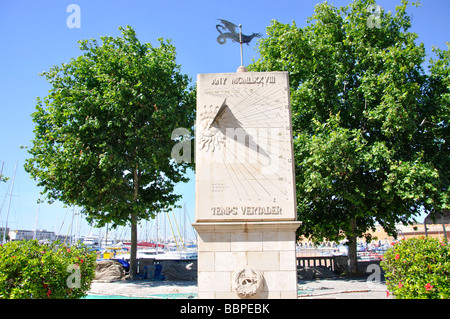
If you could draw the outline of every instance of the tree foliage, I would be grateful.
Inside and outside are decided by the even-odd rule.
[[[3,164],[2,163],[2,168],[0,172],[0,183],[3,182],[7,183],[5,182],[7,182],[9,178],[3,175],[2,172],[3,168]]]
[[[449,51],[436,50],[439,59],[432,60],[428,75],[423,68],[426,56],[423,43],[417,43],[417,34],[408,31],[411,26],[411,17],[405,12],[410,2],[403,0],[394,13],[378,10],[379,25],[371,24],[376,6],[373,0],[358,0],[345,7],[337,8],[325,2],[316,6],[314,15],[308,19],[305,27],[273,21],[267,29],[268,38],[258,40],[260,59],[252,64],[249,69],[260,71],[284,70],[290,72],[290,80],[297,190],[298,216],[303,223],[298,234],[312,237],[319,242],[324,239],[337,240],[345,237],[352,240],[356,260],[356,238],[363,235],[378,222],[390,234],[396,234],[395,223],[407,223],[423,209],[428,212],[449,208],[449,101]]]
[[[171,159],[171,149],[175,142],[171,140],[171,132],[178,127],[193,127],[195,92],[189,85],[189,78],[180,72],[180,67],[176,62],[176,49],[170,42],[159,39],[159,47],[140,43],[134,30],[129,26],[121,29],[122,37],[103,36],[101,45],[94,39],[80,41],[80,48],[85,54],[43,73],[52,88],[42,102],[39,98],[33,118],[36,124],[33,145],[29,152],[32,157],[27,160],[25,168],[43,189],[49,201],[59,200],[66,204],[81,206],[89,221],[96,222],[99,227],[108,223],[113,226],[129,224],[135,227],[139,220],[153,218],[156,213],[172,208],[181,195],[174,194],[174,184],[187,181],[185,173],[190,163],[177,163]],[[132,230],[132,237],[137,235]]]

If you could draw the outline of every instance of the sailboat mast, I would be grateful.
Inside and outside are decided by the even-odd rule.
[[[39,213],[40,207],[41,200],[40,202],[40,197],[39,197],[38,201],[37,214],[36,212],[35,224],[33,236],[33,240],[37,239],[36,238],[37,226]]]
[[[10,197],[8,208],[7,216],[6,220],[5,227],[3,234],[3,244],[6,243],[6,231],[7,231],[9,215],[12,198],[13,188],[14,190],[15,176],[16,178],[17,161],[15,164],[15,167],[11,186]]]
[[[166,228],[166,219],[163,215],[163,235],[164,233],[163,237],[164,239],[163,243],[164,247],[163,247],[165,252],[166,248],[167,237]]]
[[[158,221],[159,217],[159,214],[157,214],[155,218],[156,220],[156,252],[158,253],[159,237],[159,228],[158,230],[159,225]]]
[[[183,208],[183,222],[184,220],[183,227],[183,234],[184,242],[186,242],[187,239],[186,234],[186,223],[187,225],[186,216],[186,203],[184,203]],[[186,248],[186,244],[185,243],[185,248]]]

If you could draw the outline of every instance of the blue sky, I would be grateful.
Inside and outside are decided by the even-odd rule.
[[[0,0],[0,13],[1,46],[0,51],[0,166],[4,162],[3,174],[12,177],[16,161],[18,165],[8,224],[12,229],[34,229],[39,189],[23,168],[27,153],[20,145],[31,145],[34,125],[30,116],[34,111],[37,97],[45,98],[51,86],[38,74],[81,54],[77,41],[81,39],[99,38],[104,35],[120,36],[119,26],[129,25],[134,28],[141,42],[149,42],[156,45],[158,38],[171,39],[177,50],[177,62],[183,66],[181,70],[195,81],[197,73],[235,72],[240,63],[239,45],[229,41],[224,45],[219,45],[216,40],[218,33],[215,27],[219,18],[242,24],[244,34],[259,32],[265,36],[265,31],[271,20],[276,19],[284,23],[289,23],[295,20],[298,26],[305,26],[307,17],[313,14],[315,4],[322,2],[317,0],[261,1],[226,1],[166,0],[162,1],[112,0],[89,1],[73,0],[68,1],[58,0],[14,1]],[[424,42],[427,51],[430,55],[432,46],[446,48],[445,42],[449,41],[450,27],[448,20],[450,0],[424,0],[421,8],[410,7],[409,12],[413,18],[413,31],[419,35],[419,41]],[[57,203],[52,205],[41,204],[37,228],[67,233],[71,220],[72,211]],[[195,185],[193,181],[178,187],[191,218],[194,222]],[[10,183],[1,183],[0,188],[0,207],[4,206],[0,216],[0,225],[4,226],[10,198],[6,196]],[[80,7],[81,28],[69,28],[66,22],[71,12],[67,12],[67,8],[71,3]],[[254,41],[248,46],[244,46],[244,64],[248,65],[257,54]],[[395,5],[400,4],[400,0],[379,0],[378,4],[386,10],[395,11]],[[329,1],[337,6],[347,5],[351,0]],[[82,222],[81,233],[87,233],[90,227]]]

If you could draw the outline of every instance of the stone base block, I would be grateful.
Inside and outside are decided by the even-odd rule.
[[[198,298],[218,299],[227,298],[265,298],[278,299],[297,298],[296,242],[295,231],[300,226],[300,222],[286,221],[279,221],[275,222],[201,222],[193,224],[198,233],[199,238],[198,245]]]

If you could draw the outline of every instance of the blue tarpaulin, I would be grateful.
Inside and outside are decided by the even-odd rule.
[[[126,260],[122,259],[116,259],[118,262],[122,264],[122,265],[125,269],[125,271],[129,271],[129,264]]]

